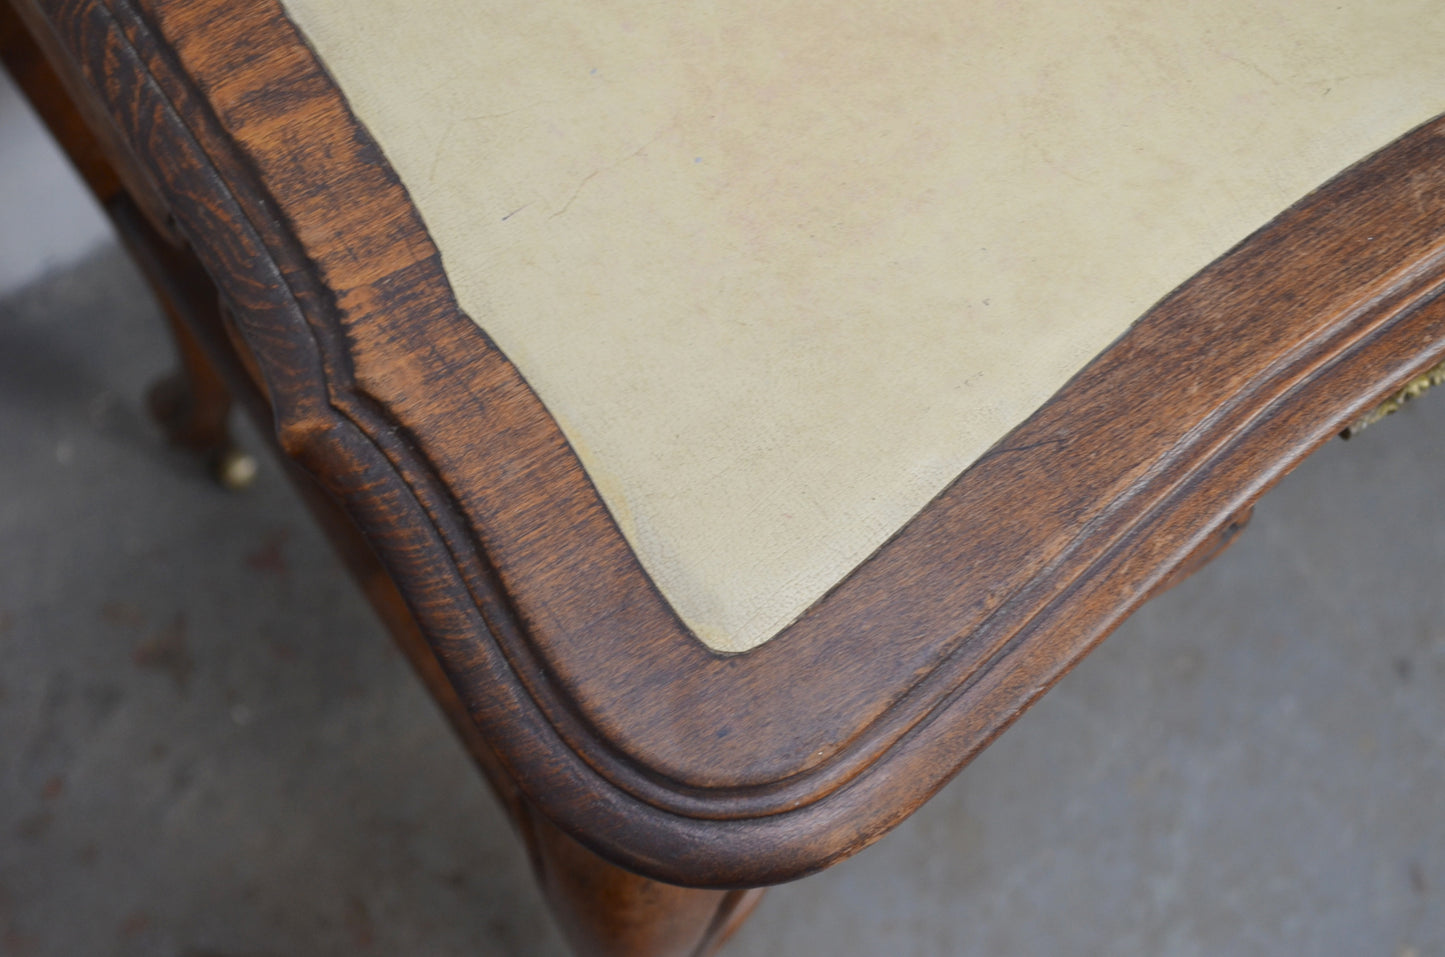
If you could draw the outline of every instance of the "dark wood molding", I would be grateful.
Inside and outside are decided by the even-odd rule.
[[[784,880],[822,867],[867,845],[933,793],[1149,594],[1164,585],[1297,461],[1445,351],[1445,122],[1429,123],[1320,188],[1173,293],[942,493],[888,543],[778,637],[745,655],[717,656],[690,636],[637,563],[561,432],[521,376],[457,306],[431,241],[403,186],[273,0],[14,0],[93,94],[224,295],[240,342],[265,384],[282,447],[338,500],[381,557],[470,715],[529,802],[602,856],[663,881],[735,887]]]

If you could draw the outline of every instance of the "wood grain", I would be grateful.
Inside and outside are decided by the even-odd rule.
[[[1445,123],[1427,124],[1307,197],[1164,300],[779,637],[744,655],[716,656],[689,635],[643,572],[552,418],[518,373],[455,304],[435,249],[404,189],[303,42],[271,0],[17,0],[53,33],[223,293],[270,398],[282,447],[342,504],[384,562],[469,714],[529,803],[598,854],[662,881],[742,887],[796,877],[857,851],[914,810],[1154,590],[1160,588],[1301,458],[1382,397],[1445,354]]]
[[[374,608],[462,740],[525,843],[542,892],[576,954],[605,957],[703,957],[716,951],[743,922],[758,902],[763,891],[700,890],[662,884],[620,869],[564,834],[532,809],[500,766],[492,748],[468,714],[397,589],[349,518],[297,467],[285,471]],[[225,368],[204,370],[213,379],[219,371],[259,422],[266,424],[272,415],[265,395],[256,388],[250,363],[230,347],[231,337],[210,280],[193,257],[161,236],[124,194],[116,195],[106,208],[125,245],[167,308],[168,318],[182,320],[186,342],[181,351],[198,350]]]

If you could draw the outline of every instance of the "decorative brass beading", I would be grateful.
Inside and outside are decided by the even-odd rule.
[[[1402,408],[1406,403],[1420,396],[1433,386],[1445,384],[1445,360],[1412,379],[1407,384],[1370,411],[1339,433],[1343,439],[1349,439],[1367,427]]]

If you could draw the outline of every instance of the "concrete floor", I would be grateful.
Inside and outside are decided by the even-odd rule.
[[[440,718],[272,467],[248,494],[230,495],[208,484],[193,461],[168,449],[142,412],[143,389],[170,363],[154,308],[122,255],[109,247],[0,298],[0,945],[0,955],[259,957],[263,955],[562,955],[506,823]],[[1203,573],[1143,609],[920,813],[874,847],[824,874],[772,891],[727,955],[1445,955],[1445,519],[1438,505],[1445,483],[1445,396],[1431,396],[1349,443],[1333,442],[1268,497],[1235,548]],[[0,232],[14,240],[28,224],[0,205]]]

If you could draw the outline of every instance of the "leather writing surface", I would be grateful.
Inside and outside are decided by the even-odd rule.
[[[557,418],[646,569],[697,637],[718,650],[741,651],[765,641],[820,597],[1159,298],[1329,176],[1445,108],[1445,31],[1437,3],[1379,0],[1313,5],[1284,0],[955,3],[905,6],[886,2],[503,2],[499,0],[289,0],[285,3],[403,179],[437,243],[462,307],[499,343]]]

